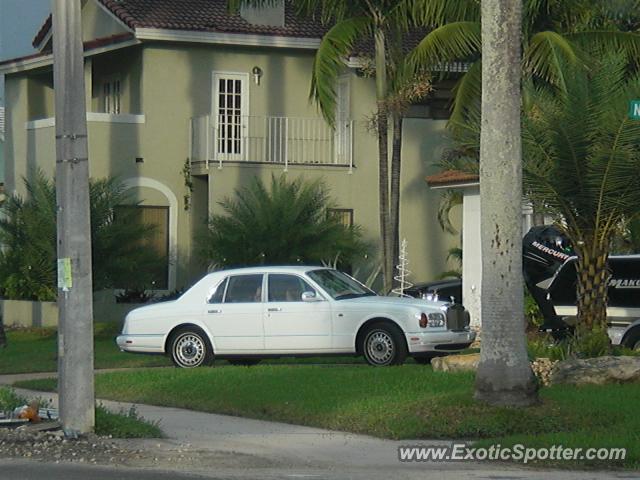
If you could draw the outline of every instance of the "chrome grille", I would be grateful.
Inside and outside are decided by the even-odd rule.
[[[446,314],[447,327],[449,330],[458,331],[463,330],[469,326],[470,321],[470,317],[468,313],[462,305],[456,304],[448,306]]]

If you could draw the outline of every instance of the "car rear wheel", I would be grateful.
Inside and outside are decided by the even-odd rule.
[[[635,327],[630,333],[623,343],[625,347],[633,350],[640,351],[640,327]]]
[[[194,368],[203,365],[210,365],[213,361],[214,357],[212,349],[206,336],[201,330],[193,328],[186,328],[178,331],[173,335],[170,344],[170,356],[175,366],[182,368]]]
[[[403,364],[407,356],[407,347],[401,331],[397,327],[384,323],[376,323],[369,328],[364,336],[362,346],[362,351],[367,362],[373,366],[379,366],[398,365]]]
[[[242,358],[238,358],[240,359],[230,359],[228,360],[229,364],[236,366],[252,366],[257,365],[260,361],[260,359]]]

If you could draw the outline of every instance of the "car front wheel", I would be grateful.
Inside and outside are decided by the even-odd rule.
[[[170,343],[170,353],[172,361],[177,367],[186,368],[194,368],[203,365],[210,365],[213,361],[213,352],[209,344],[208,340],[203,332],[195,329],[182,329],[174,334]]]
[[[403,364],[407,356],[407,347],[401,331],[397,327],[384,323],[378,323],[371,326],[364,336],[362,346],[362,351],[367,362],[373,366],[379,366],[398,365]]]

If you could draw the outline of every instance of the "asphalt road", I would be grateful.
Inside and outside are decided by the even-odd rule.
[[[334,470],[274,469],[226,469],[220,470],[213,468],[208,472],[186,473],[154,469],[142,469],[102,466],[90,466],[71,464],[50,464],[31,461],[0,459],[0,480],[206,480],[312,480],[316,479],[333,480],[417,479],[424,480],[544,480],[550,479],[565,480],[598,480],[604,478],[624,480],[639,478],[635,472],[620,472],[604,475],[600,472],[541,471],[531,470],[492,469],[476,471],[436,470],[426,468],[418,474],[406,476],[397,471],[387,470],[368,472],[349,470],[343,472]]]
[[[153,470],[145,470],[116,467],[91,466],[62,464],[52,464],[2,459],[0,463],[0,480],[119,480],[201,480],[206,477],[199,475],[184,474],[173,472],[164,472]]]

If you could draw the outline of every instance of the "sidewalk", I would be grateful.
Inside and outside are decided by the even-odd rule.
[[[321,472],[332,472],[340,476],[350,474],[346,478],[429,478],[459,478],[560,479],[569,479],[573,480],[630,478],[631,471],[613,473],[536,470],[495,463],[450,462],[446,463],[402,463],[398,461],[397,447],[403,445],[449,445],[448,441],[395,441],[321,429],[171,408],[146,405],[136,405],[137,410],[146,420],[157,421],[171,442],[186,443],[197,449],[233,456],[244,456],[245,468],[264,468],[279,474],[283,471],[295,471],[288,476],[314,476]],[[30,378],[41,378],[52,374],[0,375],[0,384]],[[40,396],[52,400],[55,407],[58,399],[56,394],[16,389],[23,396]],[[116,411],[129,409],[132,404],[100,400],[107,408]]]

